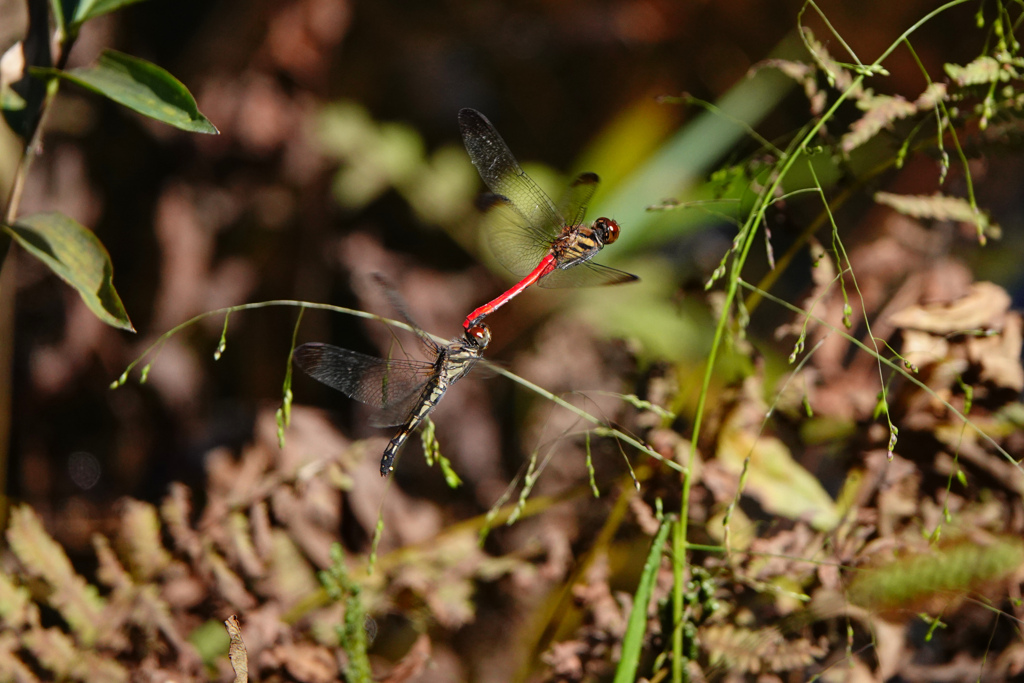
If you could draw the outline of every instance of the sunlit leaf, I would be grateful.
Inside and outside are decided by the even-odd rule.
[[[112,267],[108,253],[102,243],[89,229],[61,213],[41,213],[24,217],[13,225],[3,227],[24,249],[41,260],[56,274],[77,290],[85,303],[100,320],[113,327],[133,331],[133,327],[112,282]]]
[[[783,441],[762,431],[762,423],[765,407],[752,393],[746,401],[737,406],[725,419],[720,432],[716,458],[725,470],[738,476],[744,472],[745,460],[749,457],[743,494],[754,497],[766,511],[793,519],[804,519],[817,529],[832,529],[839,519],[835,503],[815,477],[795,460]]]
[[[88,20],[111,12],[128,5],[135,4],[143,0],[81,0],[72,18],[70,23],[72,30],[76,30],[81,24]]]
[[[61,77],[105,96],[139,113],[186,131],[211,134],[218,134],[217,128],[198,110],[196,102],[185,86],[168,72],[150,62],[108,49],[100,57],[95,65],[64,71],[53,69],[33,69],[33,73]]]

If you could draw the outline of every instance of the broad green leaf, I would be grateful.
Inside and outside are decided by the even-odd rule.
[[[100,320],[111,326],[135,332],[112,282],[112,267],[108,253],[102,243],[89,229],[61,213],[41,213],[24,217],[13,225],[4,225],[4,229],[27,251],[41,260],[55,273],[77,290],[86,304]]]
[[[77,30],[80,25],[88,20],[116,10],[124,6],[140,2],[143,0],[81,0],[72,18],[70,23],[72,30]]]
[[[178,128],[192,132],[217,134],[218,130],[198,109],[195,101],[185,86],[165,70],[147,61],[108,49],[100,57],[96,65],[65,71],[50,69],[33,71],[64,78],[105,96],[137,112]]]

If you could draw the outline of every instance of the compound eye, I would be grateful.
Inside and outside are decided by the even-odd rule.
[[[481,347],[486,347],[489,343],[491,336],[489,328],[486,324],[481,323],[469,328],[465,333]]]
[[[593,227],[598,231],[603,244],[611,244],[619,238],[620,228],[616,221],[605,217],[601,217],[596,220]]]

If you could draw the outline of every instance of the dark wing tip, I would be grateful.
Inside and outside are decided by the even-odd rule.
[[[600,181],[599,177],[596,173],[589,172],[582,173],[572,182],[571,186],[575,187],[583,185],[597,185]]]
[[[478,196],[475,201],[476,208],[481,212],[485,213],[500,205],[505,205],[512,206],[511,201],[503,195],[491,193],[485,193]]]
[[[301,369],[307,371],[319,364],[323,357],[323,352],[326,345],[322,343],[313,342],[304,344],[294,349],[292,356],[294,363]]]
[[[481,122],[487,126],[492,127],[488,119],[480,112],[471,108],[463,108],[459,110],[457,117],[461,128],[474,127],[479,126]]]

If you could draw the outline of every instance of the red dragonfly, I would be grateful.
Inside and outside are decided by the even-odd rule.
[[[463,140],[472,162],[492,194],[482,195],[479,205],[486,213],[488,241],[498,261],[522,280],[495,299],[471,312],[463,323],[464,329],[470,329],[532,284],[552,288],[626,283],[638,280],[637,276],[590,261],[604,245],[613,243],[619,236],[620,226],[611,218],[599,217],[590,226],[583,223],[586,207],[600,181],[595,173],[583,173],[576,178],[557,207],[548,196],[522,169],[501,137],[486,117],[476,110],[464,108],[457,114]]]

